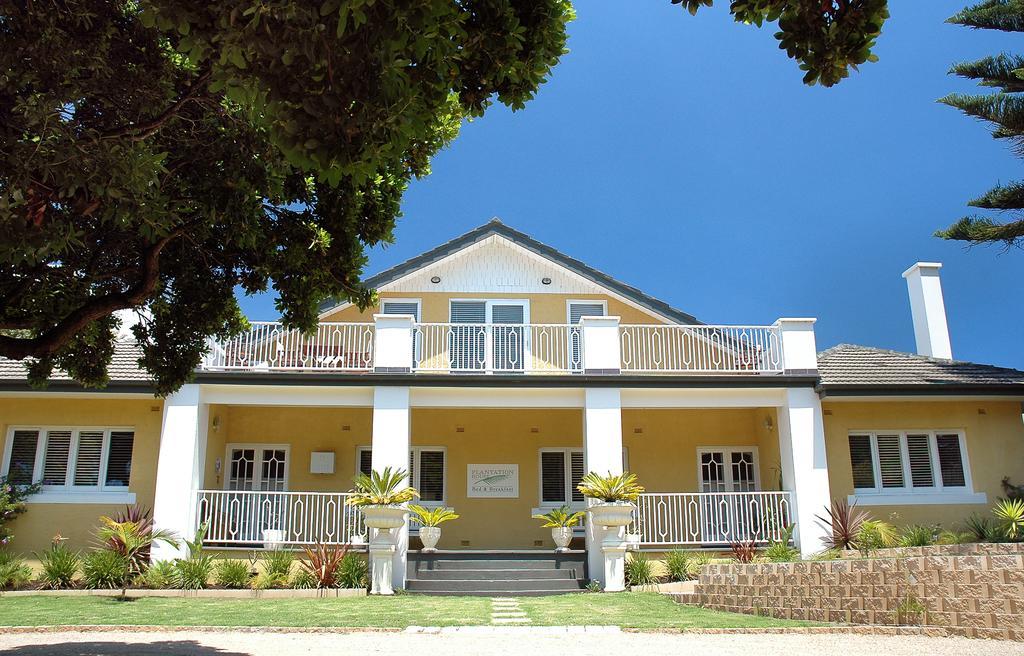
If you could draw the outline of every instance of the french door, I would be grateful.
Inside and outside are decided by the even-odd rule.
[[[739,493],[735,494],[717,494],[705,497],[701,504],[702,541],[707,544],[717,544],[747,540],[754,537],[752,530],[760,515],[759,509],[751,507],[755,496],[742,493],[757,491],[759,486],[756,449],[752,447],[736,447],[732,448],[698,448],[699,480],[701,493]]]
[[[528,301],[482,300],[451,301],[450,312],[449,353],[451,371],[523,372],[528,368],[527,361],[529,354],[529,332],[526,328],[529,310]]]
[[[230,496],[228,501],[230,528],[229,533],[246,542],[258,543],[264,540],[263,530],[287,530],[289,510],[287,500],[280,495],[260,494],[287,491],[289,448],[285,445],[232,444],[227,446],[227,474],[225,478],[225,489],[239,492]]]

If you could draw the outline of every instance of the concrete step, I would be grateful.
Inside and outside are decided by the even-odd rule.
[[[538,590],[555,592],[579,590],[583,588],[583,582],[577,579],[533,579],[503,580],[486,579],[468,580],[439,580],[409,579],[406,583],[406,589],[410,591],[417,591],[432,592],[441,591],[462,592],[495,590],[507,593],[518,593],[519,591]]]
[[[565,569],[536,569],[514,568],[501,569],[487,568],[479,569],[457,568],[455,569],[421,569],[411,574],[414,579],[425,580],[492,580],[549,579],[554,580],[582,578],[582,569],[569,568]]]

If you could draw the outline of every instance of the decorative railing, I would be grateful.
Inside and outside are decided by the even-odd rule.
[[[430,372],[529,373],[567,373],[582,371],[583,353],[582,333],[579,326],[556,324],[479,324],[457,323],[419,323],[414,328],[414,371]]]
[[[724,373],[781,372],[784,368],[782,353],[781,330],[778,326],[725,326],[641,325],[621,325],[620,329],[621,371],[633,373]]]
[[[301,370],[368,371],[373,368],[375,326],[370,323],[320,323],[314,333],[307,334],[297,329],[287,329],[277,322],[251,322],[250,330],[226,340],[213,341],[203,363],[203,368],[211,370]]]
[[[644,493],[638,498],[634,521],[626,530],[631,533],[640,533],[640,546],[720,546],[735,542],[753,541],[762,544],[785,539],[791,521],[791,498],[789,492],[710,492],[706,493]]]
[[[356,536],[366,537],[362,514],[356,507],[345,504],[347,493],[240,491],[222,490],[199,490],[197,494],[196,528],[206,524],[205,542],[211,545],[254,548],[324,544],[348,544]]]

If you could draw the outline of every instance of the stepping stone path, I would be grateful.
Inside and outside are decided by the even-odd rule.
[[[520,607],[518,599],[514,598],[496,597],[491,599],[492,608],[491,619],[491,625],[499,625],[528,624],[532,621]]]

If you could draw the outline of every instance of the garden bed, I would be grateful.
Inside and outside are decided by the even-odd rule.
[[[368,595],[365,588],[297,589],[233,589],[222,588],[193,590],[183,589],[127,589],[125,597],[129,599],[150,598],[182,598],[229,599],[270,599],[359,597]],[[77,589],[47,590],[35,589],[23,589],[19,590],[0,591],[0,597],[121,597],[121,590],[99,589],[95,590]]]

